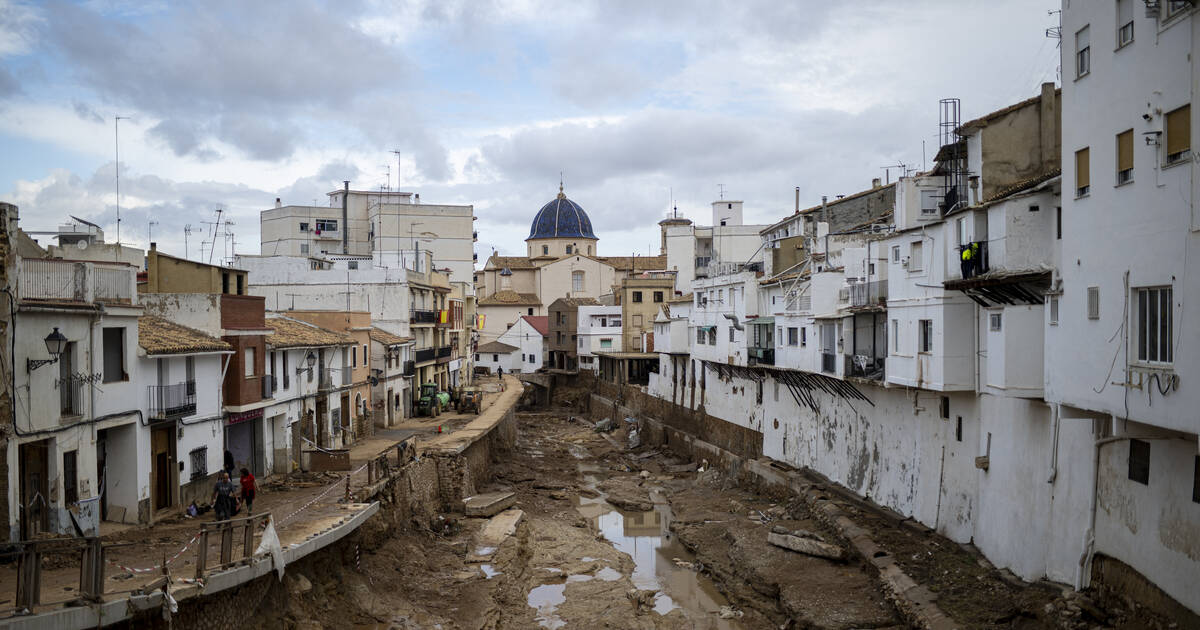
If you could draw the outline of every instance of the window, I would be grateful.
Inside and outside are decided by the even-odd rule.
[[[185,360],[185,381],[187,384],[187,395],[196,395],[195,357],[189,356]]]
[[[941,418],[946,419],[950,419],[950,398],[944,395],[940,397],[940,410]]]
[[[570,245],[566,245],[565,253],[569,255],[573,253],[572,246]]]
[[[299,230],[302,232],[308,232],[309,230],[309,223],[307,222],[300,222],[299,225]]]
[[[1182,161],[1189,157],[1190,151],[1190,105],[1186,105],[1180,108],[1170,112],[1166,116],[1166,155],[1165,164],[1174,164]]]
[[[364,366],[368,366],[368,347],[365,343],[362,346],[362,361]],[[456,345],[458,344],[453,344]]]
[[[800,347],[806,347],[807,339],[807,327],[801,327],[800,330],[801,337],[800,338]]]
[[[1040,210],[1040,206],[1038,205],[1030,205],[1027,209],[1031,212],[1039,212]]]
[[[1167,12],[1163,19],[1170,19],[1193,5],[1189,0],[1169,0],[1166,2],[1167,8]]]
[[[898,323],[898,319],[891,319],[891,336],[893,341],[892,348],[893,353],[899,353],[899,344]]]
[[[358,261],[348,261],[347,264],[347,268],[351,270],[355,270],[359,269],[359,265]]]
[[[479,354],[475,354],[474,357],[474,359],[477,363],[480,362],[480,356]]]
[[[642,291],[632,291],[632,302],[637,303],[641,303],[643,300]]]
[[[1134,38],[1133,0],[1117,0],[1117,44],[1118,48],[1122,47],[1132,42]]]
[[[938,210],[939,196],[937,189],[920,189],[921,215],[936,215]]]
[[[932,339],[933,333],[932,320],[928,319],[919,320],[919,340],[918,351],[922,353],[928,353],[932,351]]]
[[[1058,296],[1051,296],[1049,299],[1049,325],[1058,325],[1059,317],[1059,300]]]
[[[493,362],[498,361],[498,354],[493,354]]]
[[[534,314],[534,310],[533,308],[529,308],[527,309],[527,313],[529,316],[533,316]]]
[[[1076,78],[1080,78],[1086,75],[1090,72],[1090,30],[1089,26],[1085,26],[1077,32],[1075,37],[1076,43],[1075,64],[1076,62]]]
[[[632,338],[632,345],[634,350],[641,350],[642,346],[641,341],[641,336],[639,335]]]
[[[229,279],[229,272],[222,272],[222,293],[227,294],[230,292]]]
[[[352,359],[351,363],[352,367],[358,367],[358,360],[357,347],[352,347],[351,350],[352,350],[351,359]]]
[[[584,292],[584,271],[572,271],[572,292]]]
[[[1127,184],[1133,180],[1133,130],[1131,129],[1116,135],[1117,147],[1117,162],[1116,181],[1117,185]]]
[[[1194,471],[1193,484],[1192,501],[1200,504],[1200,454],[1194,457]]]
[[[891,247],[892,255],[892,263],[900,263],[900,245],[895,245]]]
[[[600,349],[612,349],[612,338],[602,338],[600,341]]]
[[[956,424],[955,433],[956,441],[962,442],[963,421],[962,416],[956,416]]]
[[[664,300],[664,291],[653,291],[653,303],[662,303]]]
[[[922,271],[923,267],[923,245],[922,241],[913,241],[910,246],[910,257],[908,267],[909,271],[916,272]]]
[[[635,327],[641,327],[643,324],[643,316],[638,314],[632,315],[632,325]]]
[[[797,346],[799,342],[799,329],[796,327],[788,327],[787,332],[787,342],[789,346]]]
[[[1002,313],[989,313],[989,330],[992,332],[1000,332],[1002,329]]]
[[[535,363],[535,356],[534,354],[530,354],[528,358],[528,362],[531,364]]]
[[[253,377],[256,373],[256,348],[252,347],[244,349],[244,377]]]
[[[195,480],[203,478],[208,476],[207,463],[207,446],[194,449],[189,452],[190,470],[190,479]]]
[[[123,381],[127,379],[125,371],[125,329],[121,327],[104,327],[102,334],[103,358],[103,382],[107,383]]]
[[[309,245],[307,244],[301,244],[300,247],[300,253],[305,255],[309,254]]]
[[[967,222],[965,217],[961,217],[956,220],[957,237],[959,246],[970,244],[970,237],[968,230]]]
[[[1135,330],[1137,335],[1137,358],[1138,362],[1159,363],[1171,363],[1173,359],[1173,316],[1172,287],[1136,288],[1136,302],[1135,311],[1137,322]]]
[[[1088,194],[1090,190],[1090,150],[1086,147],[1075,152],[1075,182],[1076,196],[1081,197]]]
[[[1063,225],[1062,218],[1062,207],[1056,207],[1056,240],[1061,240],[1063,231],[1062,226]]]
[[[315,220],[315,227],[318,234],[324,231],[328,231],[333,232],[338,230],[338,220],[322,219]]]
[[[696,343],[702,345],[705,343],[705,334],[703,328],[698,327],[696,330]]]
[[[735,331],[736,329],[732,326],[730,326],[728,330],[729,332],[729,342],[735,342]]]
[[[236,278],[236,294],[241,295],[245,295],[245,275],[237,274],[235,280]]]
[[[763,401],[763,382],[760,380],[756,382],[756,403],[761,405]]]
[[[1100,316],[1099,287],[1095,286],[1087,287],[1086,301],[1087,299],[1087,318],[1093,320],[1097,320]]]
[[[548,255],[548,247],[547,245],[543,245],[542,248],[542,255]]]
[[[68,506],[79,503],[78,486],[77,449],[63,452],[63,468],[64,504]]]
[[[709,345],[716,346],[716,327],[714,326],[709,328],[708,333],[708,339]]]
[[[1135,439],[1130,439],[1129,444],[1128,473],[1128,479],[1134,481],[1148,486],[1150,463],[1150,443],[1146,441]]]

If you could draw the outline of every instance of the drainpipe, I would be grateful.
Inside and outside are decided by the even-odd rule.
[[[736,314],[726,313],[722,315],[733,322],[733,327],[738,330],[743,330],[744,328],[742,324],[740,323]]]
[[[344,191],[342,199],[342,238],[343,254],[348,256],[348,206],[349,180],[344,180]]]
[[[1052,413],[1053,434],[1051,455],[1050,462],[1050,472],[1046,483],[1052,483],[1056,480],[1057,472],[1058,448],[1061,429],[1061,403],[1053,403],[1051,407]]]

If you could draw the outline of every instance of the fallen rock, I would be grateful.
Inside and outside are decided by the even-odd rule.
[[[767,535],[767,542],[772,545],[807,555],[826,558],[837,561],[843,560],[844,556],[843,550],[839,547],[811,538],[802,537],[789,534],[783,534],[772,531]]]
[[[744,612],[736,609],[731,606],[726,605],[721,607],[718,613],[719,618],[724,619],[739,619],[744,616]]]
[[[651,476],[650,472],[646,470],[642,470],[639,474],[639,476],[643,479],[647,479]]]
[[[616,430],[617,426],[616,422],[609,418],[605,418],[605,419],[598,421],[594,424],[594,430],[597,432],[611,432]]]
[[[778,534],[789,535],[801,538],[806,538],[816,540],[822,542],[828,542],[825,537],[824,537],[818,533],[803,529],[788,530],[787,528],[779,525],[772,526],[772,532]]]
[[[630,512],[648,512],[653,510],[653,504],[647,501],[619,495],[611,495],[605,500],[610,504],[619,509]]]
[[[510,508],[516,503],[516,495],[512,492],[494,492],[476,495],[463,499],[465,515],[469,517],[490,517]]]

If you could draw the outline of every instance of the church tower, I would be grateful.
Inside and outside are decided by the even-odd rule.
[[[598,240],[593,231],[590,219],[581,206],[567,198],[560,182],[560,189],[556,198],[543,206],[534,217],[529,236],[526,240],[529,258],[551,257],[556,258],[576,254],[598,256]]]

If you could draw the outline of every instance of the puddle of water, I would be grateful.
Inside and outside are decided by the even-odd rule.
[[[567,582],[585,582],[593,580],[593,576],[586,574],[575,574],[567,577]]]
[[[621,576],[621,573],[610,567],[605,567],[597,571],[595,578],[608,582],[619,580]]]
[[[567,623],[554,613],[559,605],[565,602],[565,583],[543,585],[533,588],[529,593],[527,600],[528,605],[536,609],[538,613],[535,619],[541,627],[552,629],[564,627]]]
[[[492,565],[488,564],[482,564],[480,567],[485,575],[485,579],[491,579],[497,576],[502,575],[502,572],[497,571]]]
[[[597,488],[598,480],[596,466],[580,465],[585,481],[584,486],[599,493],[594,497],[576,496],[576,509],[595,526],[614,547],[630,556],[635,564],[631,580],[637,589],[657,591],[652,608],[661,615],[678,609],[699,628],[734,630],[741,626],[733,620],[721,620],[714,613],[730,603],[707,578],[686,566],[695,561],[695,556],[671,536],[669,528],[671,517],[669,506],[658,491],[651,492],[651,498],[656,502],[655,509],[647,512],[623,512],[604,501],[604,493]],[[607,581],[619,579],[621,574],[607,567],[597,572],[596,577]],[[685,566],[676,563],[677,558]]]
[[[490,556],[495,553],[496,549],[495,547],[488,547],[482,546],[476,548],[475,552],[474,552],[476,556],[484,557],[485,556]]]

